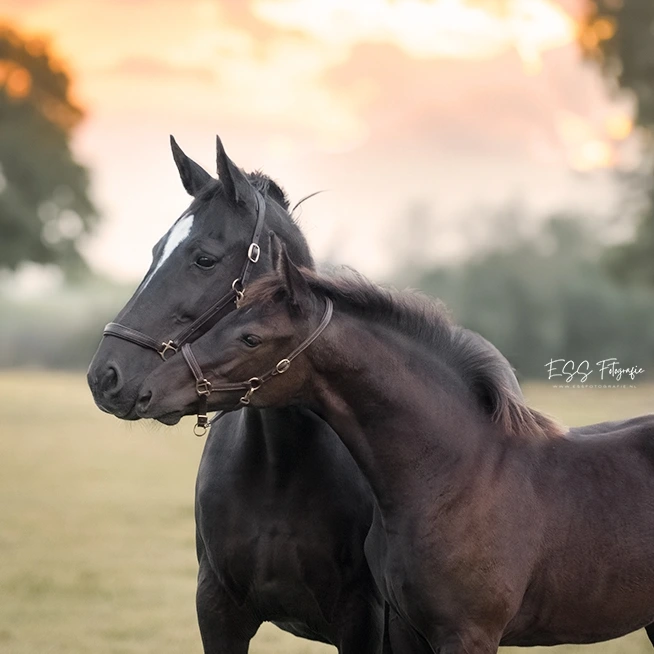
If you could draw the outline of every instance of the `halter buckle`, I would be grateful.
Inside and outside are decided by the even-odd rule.
[[[261,249],[257,243],[253,242],[249,246],[247,255],[249,260],[253,263],[257,263],[260,257]]]
[[[166,355],[167,352],[172,351],[173,354],[177,353],[178,347],[172,339],[166,342],[162,342],[160,351],[158,349],[158,353],[165,362],[167,360]]]
[[[207,396],[211,394],[212,389],[212,385],[210,381],[204,378],[196,381],[196,393],[201,396],[206,395]]]
[[[236,296],[235,302],[237,307],[240,301],[242,301],[244,294],[243,288],[241,286],[241,279],[237,277],[232,283],[231,287],[234,292]]]
[[[275,367],[275,371],[274,374],[282,374],[286,372],[290,368],[291,362],[288,358],[284,358],[277,363]]]

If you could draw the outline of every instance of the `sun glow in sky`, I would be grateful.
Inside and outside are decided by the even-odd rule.
[[[575,21],[557,4],[549,0],[439,0],[428,2],[417,0],[361,0],[357,2],[346,0],[257,0],[252,7],[255,15],[276,26],[300,31],[325,44],[352,47],[362,41],[392,43],[414,57],[425,58],[450,57],[472,59],[494,57],[513,47],[529,65],[538,60],[542,51],[571,43],[575,33]]]
[[[260,167],[276,176],[295,197],[325,186],[343,193],[335,200],[315,201],[311,213],[321,217],[307,228],[320,254],[334,254],[330,244],[346,223],[357,251],[357,229],[341,209],[346,193],[353,213],[362,208],[389,221],[413,197],[426,196],[447,213],[462,208],[470,196],[463,177],[488,165],[493,171],[478,182],[480,201],[499,201],[516,193],[547,194],[524,176],[525,161],[535,168],[546,166],[562,177],[570,170],[591,171],[620,164],[631,128],[629,108],[609,102],[598,76],[578,61],[575,16],[584,0],[187,0],[3,0],[0,18],[31,34],[48,34],[75,77],[75,92],[89,115],[76,143],[81,156],[93,167],[97,199],[108,218],[89,249],[98,267],[132,278],[144,269],[150,247],[186,204],[167,150],[167,133],[174,132],[187,152],[211,169],[211,136],[219,131],[232,157],[247,169]],[[375,180],[390,175],[394,183],[381,191]],[[360,231],[369,241],[370,223],[362,220]],[[343,259],[367,267],[344,249]]]

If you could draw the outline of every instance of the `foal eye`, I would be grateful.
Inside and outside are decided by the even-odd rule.
[[[203,269],[207,270],[212,268],[216,265],[216,260],[208,256],[203,255],[198,257],[195,261],[195,265]]]
[[[241,340],[249,347],[255,347],[261,344],[261,340],[258,336],[251,334],[246,334],[241,337]]]

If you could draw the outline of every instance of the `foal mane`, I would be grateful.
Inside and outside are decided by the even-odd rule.
[[[325,275],[302,267],[302,273],[312,291],[317,295],[330,298],[337,307],[391,328],[437,351],[460,375],[493,423],[499,425],[506,434],[518,438],[553,438],[564,434],[561,426],[551,419],[526,405],[512,370],[508,362],[495,347],[478,334],[453,323],[443,303],[415,291],[400,291],[379,286],[352,269],[345,269],[338,275]],[[286,292],[283,282],[275,272],[256,281],[249,289],[241,306],[272,302],[282,298]]]

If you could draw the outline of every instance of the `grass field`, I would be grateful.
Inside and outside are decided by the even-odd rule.
[[[175,428],[123,423],[100,412],[94,407],[83,376],[45,373],[0,373],[0,653],[5,654],[196,654],[202,651],[194,613],[195,563],[193,509],[194,478],[203,442],[192,435],[189,421]],[[531,385],[526,392],[533,404],[572,425],[654,412],[654,387],[612,390],[564,390]],[[250,652],[301,654],[335,651],[330,648],[292,637],[266,624],[257,635]],[[651,651],[643,631],[624,639],[590,647],[570,647],[542,650],[554,654],[569,654],[583,650],[589,654],[634,654]]]

